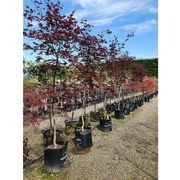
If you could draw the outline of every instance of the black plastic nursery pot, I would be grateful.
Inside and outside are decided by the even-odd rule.
[[[106,111],[110,114],[114,112],[117,108],[118,105],[115,103],[111,104],[108,104],[106,107]]]
[[[143,104],[143,100],[139,99],[137,103],[140,108]]]
[[[124,113],[123,109],[121,109],[117,110],[119,109],[115,110],[115,118],[118,119],[123,119],[124,117]]]
[[[150,100],[151,99],[154,97],[154,93],[151,93],[149,96]]]
[[[125,104],[129,104],[130,102],[129,98],[125,99],[124,102]]]
[[[134,102],[134,109],[137,109],[138,107],[138,103],[136,102]]]
[[[139,100],[138,105],[140,108],[143,104],[143,100]]]
[[[108,104],[106,107],[106,111],[110,114],[114,111],[114,105],[112,104]]]
[[[75,137],[74,142],[77,148],[80,149],[84,150],[87,149],[91,148],[93,144],[92,141],[92,132],[91,128],[85,128],[84,131],[81,131],[81,129],[76,129],[75,133]]]
[[[130,115],[130,111],[128,107],[127,109],[125,106],[124,111],[124,115]]]
[[[63,168],[64,170],[65,164],[66,166],[67,150],[67,146],[68,142],[66,141],[61,141],[61,142],[55,149],[52,144],[48,146],[44,149],[44,168],[45,172],[52,173],[59,173]]]
[[[143,99],[141,99],[141,103],[143,106],[144,102]]]
[[[155,93],[155,96],[159,95],[158,94],[158,89]]]
[[[104,132],[108,132],[113,130],[112,129],[111,117],[108,118],[110,119],[106,118],[102,118],[100,119],[98,129]]]
[[[133,112],[135,110],[134,105],[135,104],[130,104],[129,108],[130,112]]]
[[[45,129],[47,130],[42,130],[43,136],[43,143],[44,147],[48,147],[47,146],[52,144],[53,142],[53,131],[54,133],[53,129]],[[57,135],[56,133],[57,137],[57,145],[60,141],[61,144],[62,139],[60,138],[60,134],[64,133],[63,132],[63,130],[61,130],[57,129],[56,131]]]
[[[150,102],[150,99],[147,95],[144,99],[144,102]]]

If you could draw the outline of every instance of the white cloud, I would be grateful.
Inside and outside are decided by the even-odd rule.
[[[113,20],[117,18],[119,16],[112,16],[111,18],[107,18],[109,17],[105,18],[92,20],[88,21],[89,23],[94,25],[95,26],[99,26],[106,25],[110,24]]]
[[[108,4],[106,3],[110,0],[74,0],[74,2],[81,5],[82,7],[87,8],[92,7],[96,7],[98,5],[103,5]]]
[[[157,13],[157,9],[152,5],[153,0],[72,0],[74,4],[78,4],[82,7],[80,9],[76,11],[75,16],[79,19],[90,17],[91,22],[95,25],[102,25],[110,23],[114,20],[126,15],[133,13],[143,12],[144,13]]]
[[[157,24],[157,20],[155,19],[154,19],[140,23],[134,24],[129,24],[122,27],[121,27],[122,29],[130,31],[135,32],[135,34],[139,34],[152,31],[153,30],[155,25]]]

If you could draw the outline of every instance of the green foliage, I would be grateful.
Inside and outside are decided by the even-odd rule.
[[[44,74],[40,72],[40,69],[43,65],[43,63],[37,63],[29,61],[24,60],[23,62],[24,66],[23,73],[24,71],[24,84],[27,85],[33,85],[38,83],[38,77],[41,78],[45,77],[44,76]],[[152,77],[158,77],[158,58],[154,58],[152,59],[137,59],[136,62],[143,65],[145,69],[146,75]],[[71,66],[67,66],[62,68],[61,69],[61,70],[57,72],[57,79],[64,79],[76,69],[75,67]],[[47,71],[49,72],[45,75],[48,77],[50,83],[51,82],[53,81],[53,74],[51,71]],[[106,74],[106,80],[108,81],[109,78]],[[103,68],[102,66],[101,68]]]
[[[24,81],[25,84],[30,85],[38,83],[38,81],[39,81],[45,78],[49,79],[49,82],[52,82],[53,80],[53,73],[51,69],[49,70],[45,73],[42,70],[45,63],[38,63],[30,61],[28,61],[24,59],[23,61],[23,65]],[[64,66],[66,67],[60,67],[58,72],[57,70],[57,79],[65,79],[67,74],[73,71],[74,69],[73,67],[69,66]]]
[[[136,60],[136,62],[143,65],[145,69],[146,75],[152,77],[158,77],[158,58],[154,58],[150,59],[140,59]]]
[[[27,86],[32,86],[38,84],[38,78],[36,77],[30,77],[26,76],[28,77],[24,77],[24,85]]]

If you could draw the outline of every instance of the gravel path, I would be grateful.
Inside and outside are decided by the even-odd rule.
[[[48,175],[43,172],[43,167],[42,162],[37,163],[24,173],[25,179],[37,179],[76,180],[145,180],[143,179],[149,180],[158,179],[158,97],[151,99],[151,103],[146,103],[140,108],[139,108],[124,119],[120,120],[112,119],[113,131],[108,133],[101,132],[97,128],[93,130],[93,146],[90,151],[83,154],[78,154],[73,144],[69,142],[68,149],[68,157],[67,166],[60,174],[56,175]],[[92,123],[92,127],[96,125],[98,123]]]

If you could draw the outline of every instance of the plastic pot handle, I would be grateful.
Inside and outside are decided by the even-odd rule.
[[[60,159],[60,160],[64,160],[67,156],[67,152],[64,152],[61,158]]]

